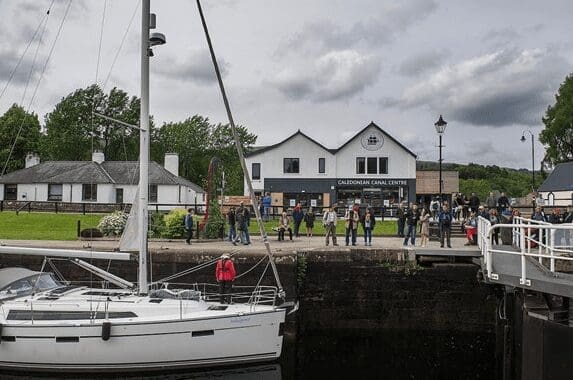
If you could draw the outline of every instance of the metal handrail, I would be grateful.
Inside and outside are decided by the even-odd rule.
[[[497,279],[497,274],[493,274],[493,253],[517,255],[521,256],[520,266],[521,272],[520,284],[530,286],[531,282],[527,277],[526,257],[536,257],[541,265],[553,273],[559,273],[555,268],[555,261],[573,261],[573,246],[569,245],[561,245],[561,241],[564,236],[570,243],[573,239],[573,224],[562,224],[558,225],[515,216],[512,224],[499,224],[491,225],[490,221],[482,217],[478,217],[478,243],[486,268],[488,279]],[[516,252],[512,250],[494,249],[491,244],[492,230],[503,228],[512,228],[512,245],[520,250]],[[545,266],[544,259],[549,259],[549,267]],[[532,251],[537,245],[537,251]],[[561,231],[568,235],[561,235]],[[556,237],[558,240],[556,245]]]

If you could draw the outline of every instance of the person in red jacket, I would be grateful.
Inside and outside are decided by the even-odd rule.
[[[235,279],[236,273],[234,265],[228,254],[223,254],[217,262],[216,269],[216,279],[220,286],[220,303],[231,303],[231,298],[229,294],[228,294],[232,287],[232,284]]]

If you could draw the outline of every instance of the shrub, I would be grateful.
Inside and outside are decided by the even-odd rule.
[[[116,211],[111,214],[104,216],[100,221],[97,227],[104,235],[109,236],[117,236],[121,235],[125,227],[128,218],[128,214],[120,211]]]
[[[171,239],[174,238],[181,238],[185,236],[185,229],[183,223],[183,219],[187,212],[185,209],[172,209],[168,214],[163,217],[165,226],[162,231],[162,237]]]
[[[165,215],[162,213],[158,212],[154,212],[151,216],[151,224],[149,227],[150,232],[150,236],[155,237],[159,237],[163,236],[166,225],[165,224]]]
[[[207,221],[205,225],[205,237],[209,239],[217,239],[221,237],[221,231],[224,226],[224,220],[221,214],[218,203],[215,199],[210,202],[209,213]]]

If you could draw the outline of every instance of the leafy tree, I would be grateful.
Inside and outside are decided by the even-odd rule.
[[[152,137],[151,154],[152,159],[158,162],[162,162],[167,152],[178,153],[180,161],[179,174],[183,177],[205,188],[207,179],[208,167],[211,158],[215,156],[219,158],[226,177],[226,193],[241,194],[243,187],[243,177],[230,126],[220,124],[214,125],[210,124],[208,118],[196,115],[182,122],[168,123],[153,131]],[[256,142],[256,136],[248,132],[246,128],[239,126],[238,132],[245,150]],[[216,181],[215,186],[220,187],[220,180]]]
[[[210,204],[209,213],[207,221],[205,225],[205,236],[210,239],[215,239],[220,238],[221,232],[224,226],[225,222],[218,204],[217,199],[211,199]]]
[[[138,156],[139,131],[126,128],[92,114],[92,110],[98,113],[132,124],[138,124],[140,105],[140,100],[135,97],[130,97],[122,90],[115,88],[111,89],[109,94],[104,94],[98,85],[92,85],[87,88],[77,90],[60,101],[52,112],[45,117],[46,136],[42,145],[43,158],[51,160],[90,160],[92,151],[99,150],[103,151],[107,160],[136,160]]]
[[[27,153],[38,152],[40,137],[40,125],[37,115],[33,113],[28,113],[20,106],[13,104],[0,118],[0,175],[4,174],[2,171],[6,165],[6,172],[17,170],[25,167],[25,158]]]
[[[569,74],[561,85],[555,97],[556,101],[554,105],[548,107],[545,117],[541,118],[546,127],[540,134],[539,139],[547,148],[546,157],[553,164],[573,159],[573,74]]]

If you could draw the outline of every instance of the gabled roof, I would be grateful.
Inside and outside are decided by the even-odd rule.
[[[287,142],[295,137],[299,135],[305,138],[329,153],[334,154],[336,151],[336,149],[329,149],[315,140],[303,133],[299,130],[282,141],[276,144],[268,146],[262,147],[256,147],[250,152],[244,155],[247,156],[253,156],[264,152],[270,150],[274,149]]]
[[[357,138],[366,130],[371,127],[373,127],[377,129],[386,136],[387,136],[394,142],[401,147],[410,154],[416,158],[418,156],[410,150],[404,145],[389,134],[386,132],[372,121],[369,124],[357,133],[350,139],[336,150],[336,152],[337,152],[343,149],[344,147]]]
[[[105,161],[101,164],[91,161],[47,161],[31,167],[12,172],[0,177],[0,183],[46,183],[50,184],[71,183],[116,184],[136,185],[139,180],[139,161]],[[181,177],[176,176],[154,161],[151,161],[149,167],[149,183],[156,185],[177,185],[186,186],[197,192],[203,193],[204,191],[201,187]]]
[[[340,147],[336,149],[330,149],[319,143],[299,130],[279,143],[273,145],[261,147],[254,147],[252,151],[246,154],[245,156],[252,156],[274,149],[283,144],[294,138],[295,136],[300,135],[309,140],[318,146],[331,154],[335,154],[342,149],[348,144],[359,136],[366,130],[371,127],[373,127],[377,129],[386,136],[394,142],[401,147],[407,152],[416,158],[418,156],[415,154],[400,142],[386,132],[373,122],[370,122],[369,124],[357,133],[350,139]]]
[[[539,188],[538,191],[546,192],[557,191],[573,191],[573,161],[569,162],[557,164],[552,172],[543,183]]]

